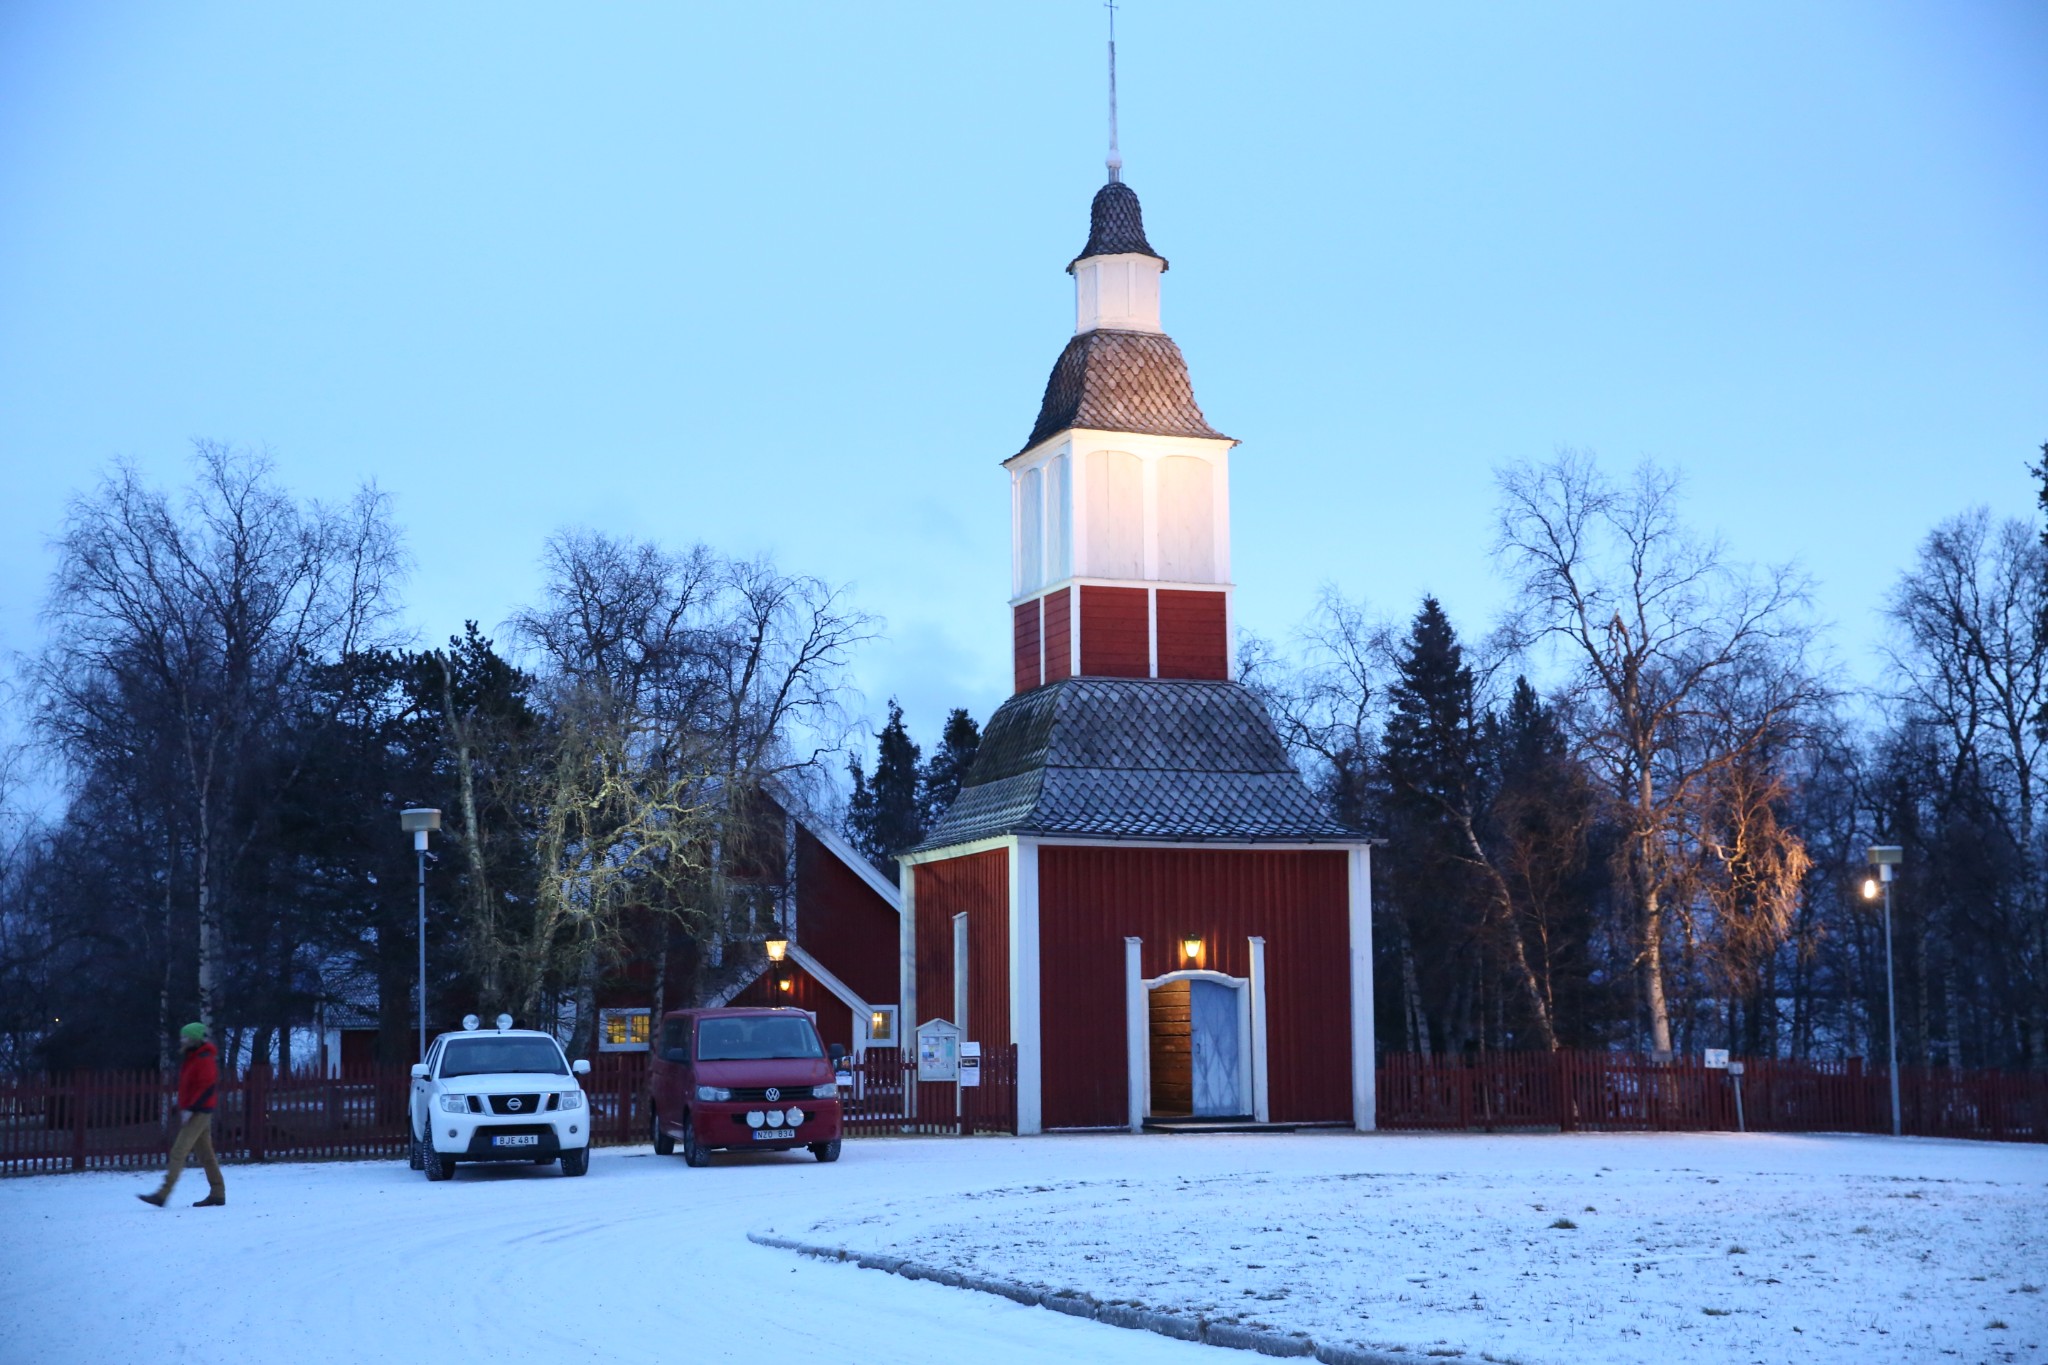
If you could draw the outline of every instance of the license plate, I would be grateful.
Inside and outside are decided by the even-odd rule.
[[[508,1136],[497,1136],[492,1139],[493,1146],[508,1147],[537,1146],[540,1138],[536,1135],[510,1135]]]
[[[762,1129],[754,1131],[753,1136],[754,1140],[787,1140],[795,1137],[795,1129]]]

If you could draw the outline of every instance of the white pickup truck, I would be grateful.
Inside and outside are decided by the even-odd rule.
[[[438,1035],[429,1048],[424,1062],[413,1066],[410,1105],[413,1168],[423,1170],[430,1181],[449,1180],[458,1161],[559,1161],[563,1175],[580,1176],[589,1168],[590,1109],[576,1077],[589,1072],[588,1061],[569,1063],[556,1039],[546,1033],[511,1028],[509,1016],[500,1016],[498,1029],[482,1029],[471,1015],[462,1031]]]

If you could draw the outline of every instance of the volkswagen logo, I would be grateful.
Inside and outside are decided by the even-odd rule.
[[[770,1087],[765,1090],[764,1099],[770,1102],[778,1101],[781,1092],[775,1087]]]
[[[519,1111],[523,1106],[523,1101],[517,1097],[511,1097],[506,1101],[507,1109],[511,1111]]]

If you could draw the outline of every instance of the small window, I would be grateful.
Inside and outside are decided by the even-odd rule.
[[[893,1047],[898,1045],[896,1026],[897,1006],[879,1006],[872,1010],[869,1018],[868,1039],[870,1045],[882,1047]]]
[[[648,1051],[651,1034],[651,1010],[646,1008],[616,1008],[599,1010],[599,1052],[623,1052]]]

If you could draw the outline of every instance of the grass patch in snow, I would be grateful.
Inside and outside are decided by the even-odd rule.
[[[1569,1230],[1576,1230],[1578,1226],[1574,1221],[1565,1217],[1559,1217],[1548,1226],[1552,1229]]]

